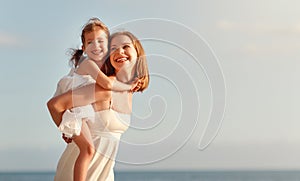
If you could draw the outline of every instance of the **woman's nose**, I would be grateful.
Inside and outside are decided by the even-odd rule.
[[[116,52],[120,54],[123,54],[124,53],[124,49],[122,48],[118,48]]]

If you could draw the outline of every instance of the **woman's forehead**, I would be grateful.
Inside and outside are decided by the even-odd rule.
[[[111,39],[111,46],[115,46],[125,44],[131,44],[132,42],[132,40],[126,35],[117,35]]]

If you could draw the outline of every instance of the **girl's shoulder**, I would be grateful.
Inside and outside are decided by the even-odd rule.
[[[80,62],[80,63],[76,68],[75,72],[81,74],[85,74],[87,71],[88,70],[92,67],[97,66],[97,64],[93,61],[92,60],[87,58],[88,59],[83,60],[85,61]]]
[[[79,68],[79,67],[91,64],[97,64],[95,62],[88,58],[86,58],[80,62],[77,67]]]

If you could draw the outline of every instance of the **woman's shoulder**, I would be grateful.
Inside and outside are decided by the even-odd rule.
[[[109,76],[107,77],[110,78],[112,80],[116,80],[116,76],[114,75]]]

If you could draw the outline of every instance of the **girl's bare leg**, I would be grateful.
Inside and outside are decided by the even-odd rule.
[[[90,132],[85,119],[82,123],[81,134],[78,136],[77,136],[73,139],[79,148],[80,152],[77,158],[74,166],[73,179],[75,181],[85,181],[86,179],[88,168],[89,164],[92,159],[94,155],[95,151]]]

